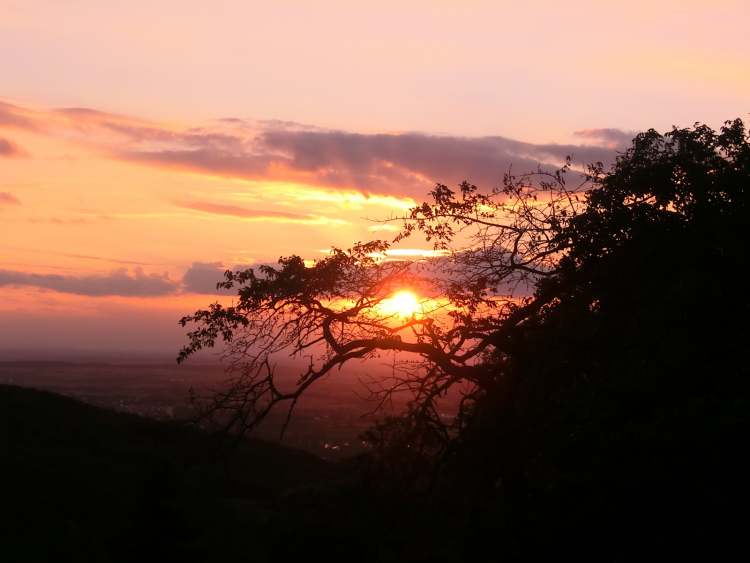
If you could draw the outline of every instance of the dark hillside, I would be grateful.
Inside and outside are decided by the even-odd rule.
[[[222,462],[213,458],[218,441],[197,430],[101,409],[56,394],[10,386],[0,386],[0,450],[3,460],[0,478],[3,485],[2,537],[3,555],[13,555],[8,561],[132,561],[147,556],[167,560],[211,560],[251,549],[255,560],[263,560],[266,548],[274,544],[263,525],[269,521],[277,499],[286,492],[318,483],[334,475],[332,466],[308,454],[261,441],[244,442],[233,457],[228,479]],[[251,540],[263,537],[266,541],[260,544]]]

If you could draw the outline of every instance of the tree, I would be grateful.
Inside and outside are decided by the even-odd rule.
[[[581,173],[568,163],[559,171],[505,176],[501,188],[483,191],[465,182],[454,191],[438,183],[428,201],[410,210],[394,243],[422,234],[434,244],[435,256],[415,263],[384,258],[392,243],[381,241],[353,245],[307,267],[301,257],[282,258],[277,266],[228,273],[220,286],[239,290],[235,306],[214,305],[182,319],[183,325],[195,324],[179,360],[221,342],[233,376],[226,390],[208,399],[203,410],[239,435],[253,428],[276,406],[286,403],[291,409],[302,394],[321,377],[349,361],[392,350],[417,358],[404,364],[379,392],[381,398],[405,389],[414,395],[406,414],[377,424],[368,434],[373,452],[376,495],[365,506],[403,504],[404,513],[421,506],[413,520],[431,531],[440,549],[452,541],[455,559],[472,559],[501,550],[503,558],[559,555],[560,550],[628,558],[657,543],[673,557],[678,551],[712,554],[743,539],[738,501],[750,468],[742,455],[750,409],[750,386],[746,358],[749,312],[746,291],[747,188],[750,183],[750,140],[741,120],[734,120],[717,131],[701,124],[660,134],[652,129],[640,134],[609,170],[596,163]],[[278,388],[272,361],[277,353],[309,353],[312,359],[293,390]],[[385,305],[392,293],[407,286],[429,297],[422,310],[401,316]],[[436,399],[458,384],[468,386],[455,419],[447,423],[437,415]],[[420,505],[407,491],[429,483],[435,505]]]
[[[277,265],[226,273],[220,288],[237,290],[237,302],[228,308],[216,303],[181,319],[181,325],[194,325],[179,362],[201,349],[221,342],[231,376],[228,387],[203,403],[203,413],[220,420],[228,431],[241,434],[254,428],[277,405],[287,403],[289,416],[301,395],[320,378],[353,359],[365,359],[387,350],[411,355],[378,392],[381,399],[405,390],[414,396],[404,420],[438,452],[465,430],[467,423],[495,397],[521,377],[518,366],[529,360],[521,351],[541,329],[566,320],[588,326],[603,321],[616,305],[621,319],[632,319],[646,292],[659,293],[665,285],[658,257],[681,268],[696,269],[694,252],[701,251],[709,264],[744,262],[744,245],[736,237],[746,216],[746,187],[750,171],[750,147],[743,123],[735,119],[716,132],[702,125],[661,134],[651,130],[638,135],[609,171],[599,162],[579,172],[568,162],[558,171],[539,170],[521,175],[506,174],[500,187],[485,192],[465,181],[455,191],[438,183],[427,201],[400,218],[404,226],[394,241],[358,243],[348,250],[333,248],[329,256],[308,266],[300,256],[281,258]],[[274,374],[273,358],[281,353],[311,357],[294,389],[281,389]],[[435,256],[418,262],[387,259],[391,245],[420,234],[434,245]],[[386,306],[394,291],[416,287],[426,298],[421,309],[404,316]],[[454,421],[447,425],[438,414],[435,401],[456,385],[468,386]],[[635,286],[623,286],[623,275],[629,272]],[[548,389],[556,386],[547,375],[540,380]],[[579,339],[575,353],[587,346]],[[690,237],[692,248],[679,237]]]
[[[225,415],[226,429],[240,432],[252,429],[279,403],[288,402],[291,410],[300,396],[313,382],[352,359],[366,358],[382,351],[412,353],[422,361],[401,366],[408,371],[382,391],[384,396],[404,389],[414,393],[414,408],[437,423],[434,400],[462,381],[480,387],[483,374],[480,361],[483,354],[525,317],[541,307],[544,299],[502,297],[497,288],[524,285],[555,272],[558,232],[580,206],[581,188],[570,192],[564,183],[568,165],[561,170],[505,177],[503,188],[484,195],[474,186],[464,182],[457,193],[440,184],[431,193],[434,202],[416,207],[404,220],[406,225],[394,243],[420,231],[435,243],[436,258],[419,262],[384,259],[392,243],[381,241],[359,243],[347,250],[334,248],[327,257],[308,267],[299,255],[280,259],[277,267],[268,266],[236,272],[228,271],[218,287],[238,290],[238,302],[229,308],[217,304],[182,319],[181,324],[196,323],[199,328],[189,333],[190,343],[180,352],[180,362],[194,352],[224,340],[223,356],[234,376],[228,389],[212,398],[205,412]],[[275,382],[272,361],[275,354],[288,353],[295,355],[312,352],[313,358],[295,390],[281,391]],[[436,301],[405,317],[383,305],[399,289],[419,287],[422,294],[435,295]],[[464,250],[451,246],[460,239],[474,245]]]

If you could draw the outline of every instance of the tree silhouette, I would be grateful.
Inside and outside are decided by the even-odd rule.
[[[386,350],[410,355],[376,393],[382,401],[401,390],[412,394],[409,410],[394,424],[402,430],[416,432],[427,450],[444,454],[452,443],[470,443],[477,427],[504,433],[521,432],[507,442],[504,457],[515,447],[514,459],[521,459],[525,440],[513,413],[521,412],[539,428],[561,414],[559,404],[567,398],[577,405],[583,388],[588,402],[621,379],[642,381],[644,373],[685,369],[683,344],[664,336],[665,329],[691,327],[696,332],[686,341],[702,350],[709,344],[732,366],[738,333],[727,332],[732,320],[725,307],[739,307],[738,316],[747,319],[747,302],[735,302],[745,260],[743,226],[747,216],[746,187],[750,178],[750,146],[743,123],[738,119],[715,131],[703,124],[662,134],[652,130],[639,134],[609,171],[599,162],[577,172],[569,161],[559,170],[505,175],[501,187],[484,191],[465,181],[455,191],[438,183],[427,201],[400,218],[404,226],[394,241],[361,242],[346,250],[334,248],[329,256],[308,266],[299,255],[280,259],[278,265],[227,273],[218,287],[237,290],[237,302],[228,308],[217,303],[181,319],[181,324],[194,326],[178,360],[221,342],[230,375],[228,387],[202,403],[202,413],[221,421],[227,430],[239,434],[252,430],[276,405],[287,404],[289,415],[302,394],[319,379],[352,360],[370,358]],[[294,388],[282,389],[274,373],[274,358],[281,353],[310,357]],[[419,234],[435,245],[433,257],[412,261],[388,258],[391,246]],[[422,309],[405,317],[382,306],[395,291],[410,287],[423,296]],[[440,417],[435,402],[459,384],[464,390],[457,414],[449,423]],[[393,434],[382,427],[371,436]],[[710,319],[709,309],[723,325]]]
[[[280,259],[278,265],[227,273],[218,287],[237,290],[238,302],[229,308],[217,303],[182,319],[181,324],[195,323],[199,327],[189,333],[190,343],[180,352],[179,361],[219,340],[224,341],[223,357],[228,363],[232,377],[229,387],[204,405],[206,413],[222,416],[228,430],[241,432],[252,429],[279,403],[288,402],[291,408],[312,383],[351,360],[367,358],[383,351],[410,353],[421,360],[404,363],[398,375],[380,390],[381,400],[400,390],[414,394],[413,408],[442,432],[434,401],[460,382],[480,389],[484,372],[480,359],[520,322],[545,305],[552,296],[518,297],[513,295],[518,286],[531,287],[538,279],[554,275],[561,252],[560,232],[582,207],[587,178],[574,190],[566,188],[567,165],[559,171],[505,176],[502,188],[487,194],[464,182],[457,193],[440,184],[431,193],[433,201],[413,209],[403,220],[405,225],[394,244],[420,231],[435,244],[435,257],[416,261],[386,259],[391,243],[383,240],[357,244],[348,250],[333,248],[329,256],[308,267],[299,255]],[[277,384],[272,364],[275,354],[310,354],[311,360],[294,390],[281,390]],[[383,306],[395,291],[416,287],[425,298],[419,310],[407,316]]]

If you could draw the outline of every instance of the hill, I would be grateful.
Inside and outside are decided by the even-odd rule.
[[[0,448],[3,460],[0,478],[3,485],[2,537],[3,555],[14,561],[134,561],[146,556],[168,561],[219,560],[237,553],[253,552],[253,560],[266,560],[274,546],[274,535],[279,533],[277,504],[279,499],[301,489],[319,486],[334,477],[335,467],[309,454],[258,440],[243,442],[229,461],[219,454],[219,440],[199,430],[102,409],[48,392],[3,385],[0,390]]]

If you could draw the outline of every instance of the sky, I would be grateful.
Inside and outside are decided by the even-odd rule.
[[[637,131],[703,122],[713,126],[750,112],[750,4],[746,0],[593,2],[584,1],[462,2],[253,2],[0,0],[0,350],[175,350],[184,339],[176,319],[214,300],[213,285],[226,267],[246,267],[295,253],[314,260],[330,247],[391,235],[378,220],[404,213],[437,182],[454,184],[466,178],[482,187],[496,186],[505,171],[558,165],[570,154],[576,162],[611,161]]]

